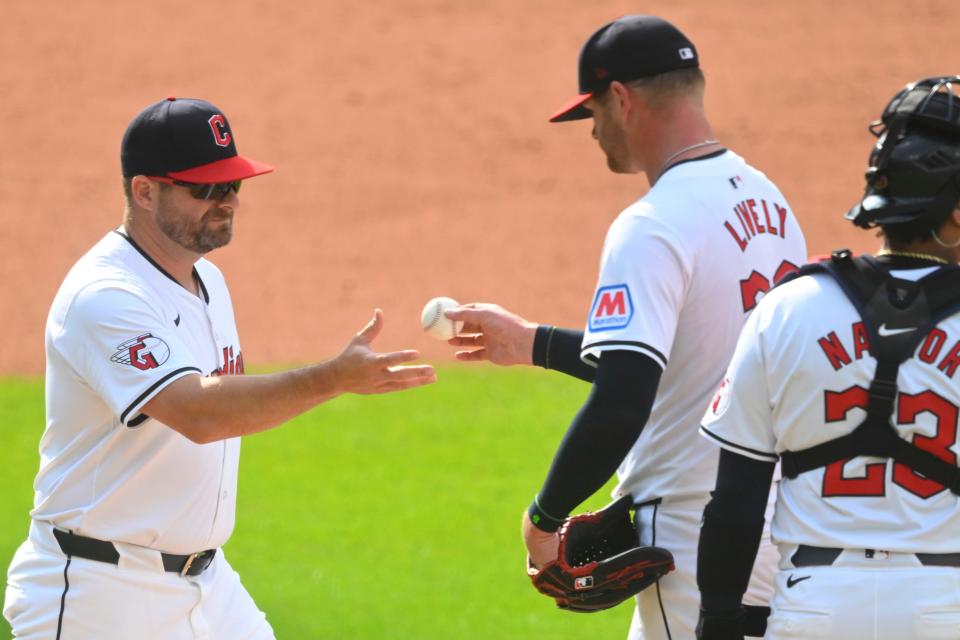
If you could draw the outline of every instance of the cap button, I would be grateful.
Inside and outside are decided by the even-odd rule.
[[[171,96],[167,97],[167,100],[173,102],[171,101],[175,101],[178,99],[174,96]]]

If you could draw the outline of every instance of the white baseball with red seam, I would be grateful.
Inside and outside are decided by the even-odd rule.
[[[444,315],[444,311],[461,306],[456,300],[448,297],[437,297],[430,300],[425,306],[421,315],[421,324],[425,332],[432,337],[439,340],[448,340],[458,334],[461,330],[463,325],[462,321],[452,321]]]

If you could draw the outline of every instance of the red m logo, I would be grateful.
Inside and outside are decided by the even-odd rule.
[[[607,291],[603,293],[596,310],[595,315],[597,318],[609,316],[621,316],[626,314],[625,291],[621,289],[614,291]]]

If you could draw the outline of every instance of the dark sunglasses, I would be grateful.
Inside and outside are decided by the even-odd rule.
[[[187,187],[192,197],[201,200],[214,200],[219,201],[228,196],[231,190],[236,193],[239,193],[242,181],[238,180],[229,182],[219,183],[195,183],[185,182],[165,177],[151,176],[147,176],[152,179],[164,183]]]

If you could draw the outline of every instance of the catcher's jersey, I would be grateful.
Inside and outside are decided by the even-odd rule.
[[[243,373],[243,363],[230,296],[220,270],[203,258],[194,265],[202,293],[199,297],[180,286],[119,230],[108,234],[72,267],[56,295],[46,325],[46,428],[40,444],[41,467],[35,481],[35,506],[30,515],[86,536],[141,545],[172,553],[190,553],[224,544],[233,529],[240,438],[199,445],[139,411],[165,386],[186,375],[213,375]]]
[[[777,289],[762,301],[745,326],[722,387],[708,409],[700,432],[729,450],[759,460],[776,461],[780,452],[800,450],[849,433],[864,420],[867,392],[877,364],[869,352],[867,332],[855,308],[829,274],[802,277]],[[771,532],[776,543],[934,553],[960,551],[958,497],[939,484],[885,458],[859,457],[781,480]],[[899,391],[893,421],[901,436],[956,464],[957,427],[960,392],[955,376],[960,365],[960,315],[952,315],[931,331],[913,356],[901,365],[898,378]],[[899,278],[917,279],[934,269],[893,270]]]
[[[730,150],[675,164],[661,177],[645,196],[622,212],[609,229],[602,254],[599,277],[584,336],[581,357],[594,363],[604,350],[635,350],[652,358],[665,369],[647,425],[617,471],[620,481],[614,495],[629,493],[639,502],[661,497],[704,493],[713,490],[718,453],[695,435],[704,411],[722,377],[747,314],[773,283],[806,262],[806,241],[783,195],[770,180]]]

